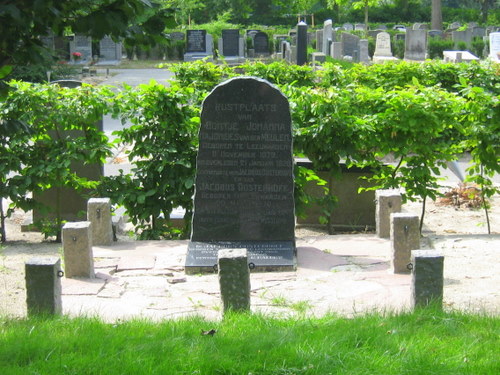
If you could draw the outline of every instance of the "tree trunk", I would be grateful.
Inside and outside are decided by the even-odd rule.
[[[3,198],[0,198],[0,242],[4,243],[8,239],[6,239],[5,220],[5,216],[3,210]]]
[[[368,3],[366,0],[365,7],[365,15],[364,13],[365,19],[365,34],[367,35],[369,29],[368,24]]]
[[[443,29],[442,24],[442,0],[432,0],[431,19],[431,28],[434,30],[441,30]]]

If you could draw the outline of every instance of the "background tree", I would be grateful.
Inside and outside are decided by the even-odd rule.
[[[348,5],[355,9],[364,9],[364,21],[366,30],[368,30],[368,20],[369,8],[381,4],[383,0],[328,0],[328,6],[330,9],[334,9],[336,5],[340,6],[344,6]]]

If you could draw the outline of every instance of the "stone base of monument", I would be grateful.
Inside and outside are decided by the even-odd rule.
[[[294,241],[234,241],[204,242],[190,241],[186,258],[185,269],[186,274],[192,274],[213,272],[217,272],[218,252],[220,249],[231,248],[229,249],[242,248],[247,249],[249,267],[252,272],[273,272],[296,271],[296,247]]]

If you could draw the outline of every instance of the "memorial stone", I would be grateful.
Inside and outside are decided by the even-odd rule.
[[[265,55],[269,54],[269,40],[268,35],[264,32],[260,32],[256,33],[253,39],[255,54],[258,55]]]
[[[297,52],[296,65],[303,65],[307,63],[307,26],[305,22],[300,22],[297,26]]]
[[[397,60],[392,54],[390,34],[385,32],[382,32],[377,35],[376,44],[373,60],[375,62],[380,62],[388,60]]]
[[[100,50],[99,57],[106,61],[120,61],[122,56],[122,47],[121,43],[117,43],[113,41],[111,37],[107,36],[100,40],[99,45]]]
[[[342,27],[346,30],[344,31],[352,31],[354,30],[354,26],[353,25],[349,23],[344,23]]]
[[[357,31],[365,31],[366,29],[365,24],[356,24],[354,30]]]
[[[360,39],[358,36],[347,33],[342,33],[341,36],[341,40],[343,48],[343,56],[349,56],[354,57],[355,53],[357,50],[359,55],[359,43]]]
[[[460,28],[461,26],[462,25],[458,22],[453,22],[449,27],[450,30],[456,30]]]
[[[70,43],[70,53],[71,55],[76,52],[80,53],[82,55],[79,61],[84,62],[92,60],[92,41],[91,37],[80,35],[75,35]]]
[[[321,29],[316,31],[316,51],[321,52],[323,47],[323,29]]]
[[[265,80],[239,76],[217,86],[203,102],[197,162],[192,233],[186,260],[186,274],[213,270],[217,263],[217,252],[224,248],[247,248],[250,266],[258,270],[295,270],[295,259],[293,171],[291,121],[288,101],[277,89]]]
[[[186,39],[187,37],[186,53],[207,53],[206,42],[206,34],[207,36],[206,30],[187,30]]]
[[[239,44],[240,34],[238,29],[226,29],[222,31],[222,55],[226,57],[234,57],[239,56]]]
[[[493,61],[500,62],[500,33],[498,32],[493,32],[489,34],[489,41],[490,51],[489,56]]]
[[[455,49],[459,49],[460,45],[461,44],[465,43],[466,48],[470,48],[472,44],[472,32],[469,28],[468,30],[454,31],[452,33],[452,39],[454,43],[454,47]]]
[[[333,42],[331,48],[331,57],[334,57],[332,58],[340,60],[343,58],[342,51],[342,43],[340,42]]]
[[[251,290],[250,281],[250,276],[247,249],[238,248],[236,249],[221,249],[218,254],[218,271],[220,290],[224,313],[231,311],[245,311],[250,310],[250,294]]]
[[[25,272],[27,304],[27,311],[29,316],[40,314],[53,315],[60,315],[62,312],[61,287],[61,282],[60,278],[62,275],[60,265],[60,259],[56,257],[49,257],[45,258],[35,257],[27,261],[25,265]]]
[[[481,27],[476,27],[472,28],[472,37],[475,38],[483,38],[486,34],[486,29]]]
[[[424,61],[426,57],[427,45],[427,30],[407,30],[405,41],[405,48],[404,59],[412,61]]]
[[[333,40],[332,20],[330,19],[329,19],[324,22],[322,45],[323,46],[321,52],[322,52],[326,55],[329,55],[330,48],[330,44],[334,41]]]
[[[430,250],[413,250],[411,253],[412,275],[411,288],[411,304],[413,308],[424,307],[434,304],[438,308],[442,308],[444,281],[444,257],[442,253]]]
[[[369,50],[368,45],[368,40],[366,39],[361,39],[359,42],[359,60],[361,63],[365,63],[365,64],[370,62]]]

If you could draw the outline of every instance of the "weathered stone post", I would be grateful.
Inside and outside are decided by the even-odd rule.
[[[63,250],[64,254],[65,274],[67,278],[77,277],[92,278],[94,277],[94,269],[92,245],[91,223],[87,221],[83,222],[73,222],[67,223],[63,226],[62,233]]]
[[[93,224],[91,225],[92,231],[92,245],[101,245],[108,246],[112,244],[113,240],[112,218],[111,211],[111,205],[110,198],[92,198],[88,200],[87,207],[87,220]]]
[[[415,250],[411,252],[412,275],[411,292],[411,303],[413,308],[418,307],[424,307],[434,303],[438,306],[442,307],[443,295],[443,285],[444,257],[442,253],[431,250]]]
[[[245,311],[250,309],[250,274],[246,249],[221,249],[218,253],[218,268],[219,280],[224,312],[230,311]]]
[[[297,45],[296,43],[297,51],[297,58],[296,65],[303,65],[307,63],[307,24],[302,21],[297,24]]]
[[[62,314],[61,285],[60,277],[62,277],[62,273],[60,265],[60,259],[56,257],[48,257],[46,258],[37,257],[29,259],[25,264],[25,275],[27,299],[27,306],[28,316],[40,314],[57,315]]]
[[[411,250],[415,250],[420,248],[420,242],[419,219],[418,215],[407,213],[394,213],[390,215],[391,221],[391,230],[390,232],[392,252],[391,257],[391,268],[394,273],[409,273],[409,269],[407,267],[411,260]]]
[[[376,229],[377,235],[381,238],[390,238],[390,213],[396,213],[401,211],[402,203],[401,195],[398,191],[394,190],[376,190]]]

